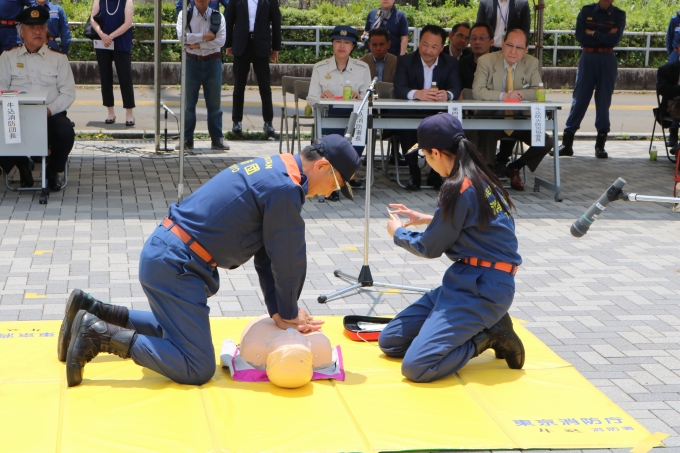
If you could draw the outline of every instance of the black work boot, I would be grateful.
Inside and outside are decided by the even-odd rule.
[[[472,340],[476,348],[474,358],[484,351],[490,348],[494,349],[496,358],[504,358],[509,367],[513,369],[520,369],[524,366],[525,352],[522,342],[513,330],[512,323],[510,316],[506,313],[499,322],[490,328],[484,330],[473,337]]]
[[[573,153],[573,148],[574,134],[570,132],[564,131],[562,141],[562,143],[559,148],[559,157],[566,157],[573,156],[574,152]]]
[[[419,191],[421,184],[421,174],[420,169],[417,164],[410,164],[409,166],[410,178],[409,182],[406,186],[406,189],[410,191]]]
[[[60,191],[62,187],[62,182],[54,165],[48,163],[46,168],[47,184],[49,190],[53,192]]]
[[[66,364],[67,383],[69,387],[79,385],[82,381],[85,364],[90,361],[101,352],[111,353],[125,359],[130,357],[130,349],[136,340],[137,334],[134,330],[126,329],[107,323],[84,310],[80,310],[75,317],[72,328],[72,341],[68,348]]]
[[[58,359],[63,362],[66,361],[67,352],[71,337],[71,330],[74,319],[79,310],[85,310],[104,321],[122,327],[126,327],[128,320],[128,311],[127,307],[108,304],[97,299],[79,289],[74,289],[70,295],[66,306],[65,315],[60,329],[58,341]]]
[[[666,142],[666,146],[669,148],[677,147],[678,143],[678,136],[679,128],[677,127],[672,127],[670,128],[669,129],[669,135]]]
[[[604,147],[607,140],[607,133],[598,133],[597,135],[595,149],[595,157],[604,159],[609,157]]]

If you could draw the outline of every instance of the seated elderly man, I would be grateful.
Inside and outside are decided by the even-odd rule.
[[[515,102],[524,100],[536,101],[536,89],[541,81],[539,64],[536,58],[527,54],[528,35],[522,29],[514,29],[507,32],[502,45],[502,51],[487,54],[478,58],[477,67],[473,83],[473,95],[475,99],[490,101],[506,101]],[[524,189],[524,184],[519,175],[519,171],[527,165],[533,173],[553,145],[553,140],[546,134],[544,147],[532,146],[517,160],[507,166],[505,173],[510,179],[512,188],[520,191]],[[496,142],[502,137],[510,137],[530,145],[531,141],[531,132],[527,130],[520,131],[507,130],[503,131],[490,131],[480,134],[478,146],[480,152],[489,165],[495,161]],[[511,155],[500,155],[496,158],[502,163],[506,163]]]
[[[680,60],[662,65],[657,72],[657,92],[662,96],[661,111],[680,121]],[[671,153],[675,155],[680,147],[677,145],[678,139],[678,128],[676,122],[670,129],[669,142],[676,143]],[[680,54],[680,42],[675,49]]]
[[[0,56],[0,90],[47,91],[47,100],[48,153],[47,176],[48,186],[51,191],[61,190],[61,182],[57,173],[64,171],[68,156],[73,146],[75,136],[74,129],[66,114],[66,109],[71,106],[75,99],[75,82],[66,56],[48,47],[47,24],[50,15],[43,7],[33,6],[22,11],[18,18],[20,36],[24,44],[4,52]],[[12,157],[0,157],[0,167],[7,173],[16,165],[20,173],[21,187],[32,187],[34,182],[31,170],[31,161],[26,157]]]

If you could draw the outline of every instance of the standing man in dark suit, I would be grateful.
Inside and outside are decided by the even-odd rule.
[[[662,97],[661,110],[664,114],[667,113],[678,121],[680,121],[680,61],[676,60],[660,67],[657,72],[657,83],[656,87],[657,91]],[[677,140],[671,153],[677,155],[678,148]],[[680,42],[673,50],[680,53]],[[677,139],[677,127],[675,131]]]
[[[459,98],[461,90],[458,72],[458,60],[444,52],[447,33],[443,28],[435,25],[426,25],[421,31],[419,46],[416,52],[399,57],[394,83],[395,96],[399,99],[446,102]],[[420,190],[421,180],[420,168],[417,163],[417,153],[405,154],[417,141],[417,135],[415,130],[402,130],[400,134],[401,147],[409,167],[411,179],[407,187],[410,190]],[[427,183],[438,189],[441,184],[441,177],[432,170],[428,176]],[[443,104],[442,111],[447,108]]]
[[[227,37],[225,45],[227,49],[227,56],[234,56],[234,71],[235,83],[233,97],[233,109],[232,114],[233,126],[232,131],[238,134],[242,133],[242,122],[245,89],[251,62],[257,79],[262,105],[262,113],[264,121],[264,132],[272,136],[275,132],[272,122],[273,118],[273,111],[269,61],[277,64],[279,52],[281,48],[281,17],[278,0],[231,0],[228,5],[226,13],[226,21]]]
[[[480,0],[476,22],[484,22],[489,24],[494,31],[493,37],[494,45],[491,49],[491,52],[501,50],[501,44],[506,36],[507,31],[519,28],[525,32],[528,37],[530,35],[531,21],[531,14],[527,0]]]

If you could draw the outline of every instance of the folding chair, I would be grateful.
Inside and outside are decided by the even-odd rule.
[[[294,134],[297,126],[297,116],[293,117],[293,136],[291,137],[289,133],[289,122],[287,102],[287,94],[294,95],[294,82],[298,80],[307,81],[311,78],[303,77],[282,76],[282,87],[283,105],[282,109],[279,145],[279,153],[282,154],[282,145],[284,133],[284,123],[285,121],[285,126],[286,148],[288,153],[294,152],[295,136]]]
[[[295,118],[293,134],[294,134],[293,141],[297,136],[298,148],[299,153],[301,150],[301,127],[309,127],[312,131],[312,139],[315,139],[315,127],[313,119],[315,117],[306,115],[300,116],[299,100],[306,100],[308,95],[311,78],[306,78],[303,80],[295,80],[293,94],[294,92],[295,112]],[[311,122],[301,122],[301,119],[311,119]]]
[[[661,111],[661,96],[657,91],[656,95],[657,99],[657,108],[653,108],[654,119],[655,117],[650,143],[649,152],[651,152],[652,145],[654,140],[654,133],[657,122],[661,128],[662,132],[664,146],[666,150],[667,158],[672,162],[676,162],[677,156],[671,155],[669,147],[666,144],[666,138],[665,129],[670,128],[675,119]]]
[[[376,150],[375,145],[378,139],[380,142],[381,158],[382,167],[384,175],[389,178],[389,157],[390,153],[395,154],[395,158],[398,158],[399,136],[396,134],[392,133],[385,136],[383,129],[376,129],[374,136],[374,145],[373,149]],[[379,99],[395,99],[393,83],[383,82],[376,82],[376,92]],[[386,138],[388,140],[387,157],[386,156],[383,142]],[[380,111],[378,110],[377,114],[379,115]]]
[[[30,188],[14,187],[10,184],[19,184],[21,180],[9,179],[9,175],[0,170],[0,173],[4,173],[5,182],[7,189],[15,192],[30,191],[42,191],[39,200],[39,204],[47,204],[47,200],[49,196],[49,189],[47,189],[46,176],[46,157],[42,157],[42,167],[41,178],[42,182],[40,187],[28,187]],[[68,180],[68,165],[70,161],[70,156],[66,164],[64,172],[64,176],[60,190],[62,190],[67,186]]]

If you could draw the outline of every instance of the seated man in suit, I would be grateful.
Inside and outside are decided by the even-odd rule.
[[[462,89],[472,89],[473,82],[478,60],[482,56],[488,54],[493,43],[493,36],[491,26],[485,23],[475,23],[472,27],[470,34],[470,43],[472,51],[471,54],[461,57],[459,61],[459,73]]]
[[[371,52],[360,59],[369,65],[371,81],[377,76],[379,82],[384,82],[393,83],[397,64],[397,56],[388,53],[390,46],[388,31],[384,28],[376,28],[369,31],[369,37],[368,44]]]
[[[474,99],[490,101],[503,101],[507,100],[518,101],[526,100],[531,101],[536,101],[536,89],[541,81],[538,59],[526,54],[528,46],[528,36],[522,29],[514,29],[507,33],[502,44],[502,51],[488,54],[479,58],[473,85],[473,93]],[[511,187],[516,190],[523,190],[524,185],[519,175],[519,170],[526,166],[533,172],[553,146],[553,140],[546,134],[544,147],[530,147],[519,159],[507,166],[505,173],[511,180]],[[481,154],[485,157],[487,163],[494,162],[495,158],[496,142],[501,138],[508,136],[529,145],[531,141],[531,132],[527,130],[520,131],[506,130],[504,131],[489,131],[480,135],[478,146]],[[501,162],[510,158],[509,154],[497,157]]]
[[[426,25],[422,30],[417,52],[399,57],[394,83],[395,96],[399,99],[444,102],[458,99],[461,91],[456,59],[442,52],[445,48],[446,33],[443,28],[435,25]],[[411,179],[407,187],[410,190],[420,190],[421,176],[417,161],[417,153],[412,153],[406,157]],[[399,132],[403,155],[417,142],[417,134],[415,130],[407,130]],[[438,190],[441,183],[441,177],[431,169],[427,182]],[[447,110],[443,104],[442,110]]]
[[[663,65],[657,70],[657,84],[656,88],[658,93],[662,96],[661,111],[680,121],[680,61],[677,61]],[[678,131],[678,127],[670,127],[671,136],[669,138],[670,142],[674,138],[677,144]],[[676,143],[671,153],[675,155],[680,148]],[[675,49],[680,54],[680,42]]]

